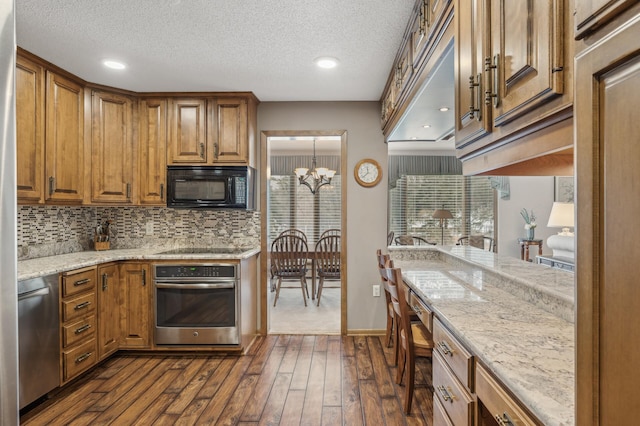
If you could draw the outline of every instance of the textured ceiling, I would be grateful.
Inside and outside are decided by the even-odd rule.
[[[63,68],[87,81],[139,92],[166,91],[253,91],[261,101],[322,101],[341,100],[362,101],[379,100],[415,0],[102,0],[16,0],[17,42],[19,46]],[[339,67],[329,70],[317,68],[312,61],[318,56],[332,56],[340,59]],[[129,67],[123,71],[107,70],[101,63],[106,58],[122,61]]]

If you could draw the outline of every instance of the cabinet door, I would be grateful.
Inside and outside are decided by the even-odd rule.
[[[576,321],[576,425],[612,425],[631,424],[640,417],[637,388],[640,378],[640,352],[636,349],[640,343],[640,287],[638,283],[637,255],[640,251],[640,234],[634,226],[640,206],[638,192],[640,181],[640,146],[638,139],[640,124],[635,115],[640,104],[640,22],[636,18],[603,37],[599,43],[587,43],[591,47],[576,58],[576,84],[574,108],[578,203],[576,241],[577,314]]]
[[[133,169],[132,102],[130,98],[116,94],[94,91],[92,95],[92,151],[91,160],[92,168],[91,172],[92,180],[92,202],[109,202],[132,203],[133,179]]]
[[[140,131],[140,165],[139,169],[140,189],[140,203],[146,205],[166,205],[165,193],[166,183],[167,106],[167,101],[163,99],[150,99],[141,101],[139,115]]]
[[[206,119],[206,99],[176,99],[171,101],[171,118],[170,151],[169,164],[186,164],[191,163],[198,164],[207,162]]]
[[[149,265],[146,263],[127,262],[122,265],[120,270],[122,286],[121,290],[122,294],[121,330],[122,338],[122,347],[129,348],[147,348],[150,346],[151,320],[151,305],[152,295],[150,282]]]
[[[246,163],[248,150],[248,115],[247,100],[240,98],[221,98],[215,100],[213,117],[215,121],[213,128],[215,134],[213,138],[214,144],[213,162],[218,163],[224,163],[228,162],[237,163]]]
[[[120,334],[120,312],[119,281],[118,267],[116,263],[98,267],[98,349],[99,359],[102,359],[114,352],[118,349]]]
[[[483,68],[486,42],[486,28],[485,21],[486,17],[485,0],[458,0],[455,5],[456,32],[455,41],[456,115],[455,113],[456,147],[461,148],[474,141],[486,135],[490,130],[490,117],[491,109],[484,103],[484,91],[486,87],[484,80]]]
[[[417,10],[414,10],[415,17],[412,25],[411,36],[413,63],[414,67],[418,67],[424,53],[428,44],[430,24],[429,19],[431,8],[430,10],[429,0],[420,0],[416,5]]]
[[[52,72],[47,72],[45,148],[46,152],[45,169],[45,177],[47,186],[45,200],[50,201],[57,201],[81,203],[83,199],[84,177],[84,92],[82,86],[71,80],[60,76]]]
[[[17,149],[17,192],[18,202],[39,203],[44,202],[44,167],[43,163],[44,151],[44,71],[42,67],[22,57],[18,56],[16,60],[16,127]]]
[[[576,38],[581,38],[586,34],[594,30],[615,18],[620,13],[629,7],[638,3],[638,0],[580,0],[575,2],[575,32]]]
[[[491,0],[490,13],[491,54],[485,57],[489,91],[486,95],[486,102],[494,104],[493,126],[501,126],[536,108],[563,93],[563,0],[533,0],[525,1]]]

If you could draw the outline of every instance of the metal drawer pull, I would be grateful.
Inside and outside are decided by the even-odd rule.
[[[419,315],[421,315],[423,313],[419,306],[420,305],[414,305],[413,307],[413,311]]]
[[[90,324],[86,324],[82,326],[75,330],[75,334],[79,334],[91,328],[91,326]]]
[[[55,179],[52,175],[50,178],[49,176],[49,195],[51,196],[54,194],[55,190]]]
[[[479,121],[481,121],[481,97],[482,93],[481,80],[481,74],[477,74],[477,77],[469,76],[470,103],[469,112],[469,118],[472,119],[476,118]]]
[[[104,273],[102,276],[102,290],[105,291],[108,289],[108,274]]]
[[[499,83],[499,54],[495,54],[493,58],[493,64],[490,57],[485,57],[485,72],[493,74],[493,88],[485,90],[485,105],[491,105],[493,98],[493,103],[494,107],[498,107],[500,105],[500,101],[498,93]]]
[[[131,183],[126,183],[126,198],[129,199],[131,198]]]
[[[452,395],[450,393],[444,386],[445,385],[438,385],[437,388],[441,394],[444,401],[450,401],[451,403],[455,402],[452,400],[454,399]]]
[[[446,342],[442,341],[440,341],[439,343],[438,341],[438,346],[443,354],[453,356],[453,352],[451,348],[448,346]]]
[[[88,301],[79,304],[74,307],[75,310],[79,310],[87,307],[92,303]]]
[[[84,285],[92,281],[91,280],[91,279],[86,278],[88,279],[84,279],[76,281],[75,281],[73,285],[75,286],[79,286]]]
[[[204,158],[204,151],[205,153],[204,149],[205,149],[204,143],[200,143],[199,148],[200,146],[200,151],[199,156],[202,158]]]
[[[142,286],[146,286],[146,269],[142,269]]]
[[[160,200],[163,201],[164,201],[164,184],[161,183],[160,186]]]
[[[76,363],[80,363],[84,361],[90,357],[91,357],[92,353],[93,352],[88,352],[81,355],[75,360]]]
[[[514,423],[506,412],[504,412],[501,417],[499,414],[496,414],[495,418],[499,426],[515,426],[515,423]]]

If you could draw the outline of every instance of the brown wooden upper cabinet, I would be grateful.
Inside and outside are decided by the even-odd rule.
[[[628,8],[638,3],[638,0],[581,0],[575,2],[575,35],[576,39],[580,39],[591,33],[612,20]]]
[[[44,188],[45,184],[44,169],[44,150],[45,146],[44,133],[45,126],[44,101],[45,96],[44,91],[45,86],[44,77],[45,73],[43,67],[19,55],[16,60],[16,108],[18,112],[16,116],[17,158],[17,196],[22,202],[39,203],[44,202]]]
[[[171,111],[171,123],[168,165],[229,163],[242,164],[248,162],[248,107],[246,98],[230,98],[223,97],[217,98],[170,99]]]
[[[45,158],[45,176],[47,187],[45,191],[45,201],[68,203],[82,203],[84,194],[84,90],[83,86],[68,78],[63,77],[51,71],[47,71],[46,97]]]
[[[133,101],[127,96],[101,91],[92,91],[92,98],[91,189],[91,202],[96,203],[111,203],[126,204],[133,203],[133,192],[135,188],[133,162],[134,155],[133,130]]]
[[[166,175],[167,153],[167,99],[144,99],[140,101],[139,114],[139,136],[140,146],[139,179],[140,185],[139,200],[142,205],[166,205]]]
[[[526,2],[511,2],[499,0],[457,0],[456,7],[457,34],[456,41],[456,79],[457,83],[456,100],[456,148],[463,148],[490,132],[521,118],[564,93],[565,83],[565,38],[563,34],[566,10],[564,0],[533,0]],[[524,123],[517,123],[502,130],[501,136],[522,127]]]

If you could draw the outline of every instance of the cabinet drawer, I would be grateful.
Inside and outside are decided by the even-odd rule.
[[[96,324],[95,315],[90,316],[74,322],[63,325],[62,330],[63,335],[62,340],[63,348],[65,349],[74,344],[82,340],[95,336],[95,328]]]
[[[530,418],[481,365],[478,365],[476,369],[476,382],[477,398],[486,408],[494,419],[500,424],[531,425],[537,424]]]
[[[474,409],[474,401],[469,393],[458,381],[446,365],[444,359],[440,356],[438,352],[434,352],[433,359],[433,375],[434,401],[438,399],[453,424],[458,425],[473,425]]]
[[[90,292],[92,293],[85,294],[69,299],[62,301],[62,321],[67,321],[89,315],[95,313],[96,305],[96,296],[95,292]]]
[[[66,352],[63,352],[63,381],[66,381],[72,378],[76,375],[94,365],[97,361],[96,340],[94,338],[81,345],[76,348]]]
[[[413,310],[427,329],[433,334],[433,313],[429,307],[414,293],[411,291],[409,303]]]
[[[445,409],[440,402],[439,398],[435,397],[437,398],[433,398],[433,426],[454,426],[454,425],[449,418],[447,413]]]
[[[457,377],[463,385],[467,386],[468,390],[473,393],[474,391],[473,357],[457,340],[454,336],[449,333],[439,321],[435,318],[434,323],[434,329],[433,334],[435,351],[442,356],[442,358]]]
[[[72,273],[62,276],[62,296],[65,297],[88,291],[95,289],[96,281],[96,268],[76,273]]]

